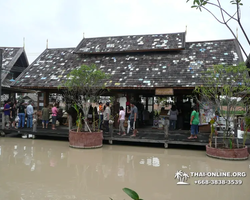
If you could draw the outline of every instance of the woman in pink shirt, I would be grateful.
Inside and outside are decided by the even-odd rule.
[[[55,126],[56,124],[58,110],[57,109],[56,104],[54,104],[52,108],[52,130],[56,130]]]
[[[121,131],[123,133],[122,136],[125,136],[126,135],[124,126],[125,116],[125,112],[123,107],[121,105],[120,109],[118,121],[119,125],[119,131],[118,135],[121,135]]]

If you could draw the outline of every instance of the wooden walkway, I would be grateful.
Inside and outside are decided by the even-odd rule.
[[[118,130],[114,129],[113,134],[104,132],[103,136],[105,140],[112,144],[117,141],[127,142],[146,143],[155,143],[164,145],[165,148],[168,148],[168,145],[185,145],[200,146],[204,146],[209,143],[208,137],[209,139],[209,133],[199,133],[198,138],[196,139],[187,139],[190,135],[190,130],[183,130],[169,131],[168,133],[163,130],[157,129],[153,129],[150,127],[148,128],[138,129],[138,133],[136,137],[130,137],[132,134],[132,132],[125,136],[121,136],[117,134]],[[1,135],[7,137],[21,137],[24,135],[30,135],[30,137],[34,139],[38,136],[54,137],[61,138],[68,138],[68,127],[64,126],[58,126],[56,130],[48,129],[44,129],[39,125],[35,133],[32,128],[14,129],[0,129]],[[246,144],[250,146],[250,140],[247,140]],[[239,143],[242,143],[242,139],[239,139]]]

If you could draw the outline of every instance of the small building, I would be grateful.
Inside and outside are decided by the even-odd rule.
[[[2,90],[2,95],[1,100],[4,101],[10,98],[14,99],[15,97],[14,93],[21,93],[27,90],[23,89],[19,89],[10,87],[10,86],[15,80],[29,65],[25,50],[21,47],[0,47],[3,51],[2,60],[2,74],[1,78]]]

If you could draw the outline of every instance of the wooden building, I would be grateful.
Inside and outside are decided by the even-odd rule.
[[[25,70],[22,73],[12,85],[19,88],[38,90],[44,92],[39,96],[40,101],[48,102],[49,93],[58,93],[58,87],[70,71],[83,64],[95,64],[102,70],[112,75],[111,80],[108,80],[105,84],[110,90],[112,94],[120,94],[117,96],[128,96],[130,101],[131,97],[138,99],[138,97],[171,96],[187,95],[191,94],[195,86],[201,84],[200,73],[215,64],[227,64],[236,65],[243,60],[241,52],[235,40],[222,40],[212,41],[190,42],[185,42],[185,32],[180,33],[147,35],[126,36],[91,38],[84,38],[76,48],[65,48],[47,49]]]
[[[144,109],[153,109],[153,97],[157,96],[180,97],[191,94],[195,86],[202,84],[200,77],[201,72],[215,64],[232,65],[236,65],[243,61],[242,53],[235,39],[209,41],[187,42],[185,38],[186,34],[184,31],[179,33],[142,35],[90,38],[84,38],[76,48],[63,48],[47,49],[30,65],[25,69],[12,85],[16,88],[39,90],[38,103],[40,107],[49,101],[49,93],[59,93],[58,87],[70,71],[78,67],[83,64],[89,65],[94,64],[107,73],[112,75],[111,79],[105,83],[106,87],[110,89],[109,95],[114,95],[117,97],[127,97],[127,101],[144,99]]]

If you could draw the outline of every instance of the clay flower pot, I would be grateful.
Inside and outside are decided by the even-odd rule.
[[[211,147],[208,145],[206,145],[206,152],[207,156],[220,159],[231,160],[244,160],[248,159],[249,155],[248,151],[248,147],[247,146],[239,148],[232,149],[218,148]]]
[[[69,133],[69,141],[70,145],[68,146],[75,148],[98,148],[103,146],[103,132],[78,132],[75,130],[70,130]]]

